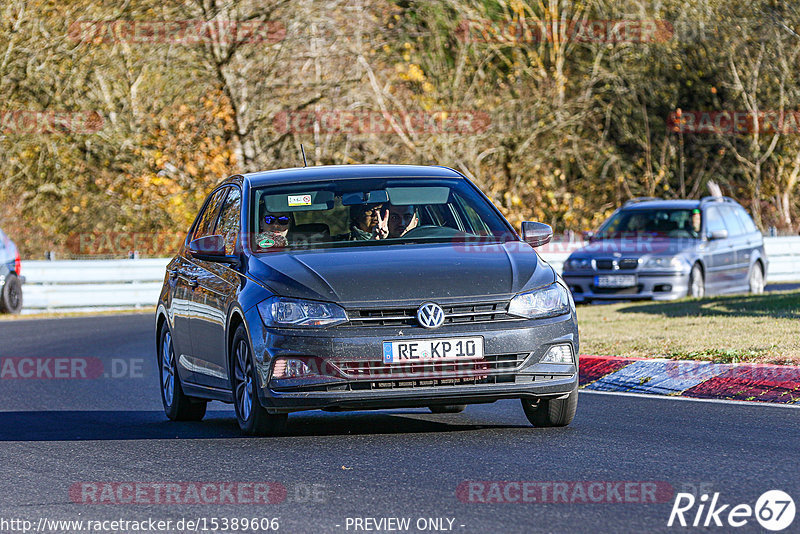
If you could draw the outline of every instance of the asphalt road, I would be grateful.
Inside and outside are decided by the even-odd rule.
[[[800,408],[581,393],[576,421],[565,429],[530,428],[517,401],[471,406],[458,415],[431,415],[424,410],[342,413],[310,412],[290,415],[287,436],[259,439],[240,437],[232,410],[221,404],[201,423],[169,423],[161,411],[150,315],[130,315],[48,320],[0,321],[0,532],[13,532],[10,520],[79,520],[165,520],[228,518],[279,518],[279,532],[357,532],[355,518],[410,518],[410,531],[499,532],[625,532],[698,530],[666,527],[676,492],[719,494],[720,504],[754,504],[763,491],[784,490],[800,505]],[[185,484],[175,502],[153,496],[156,486],[189,481],[202,482],[219,492],[225,483],[273,482],[269,495],[280,503],[248,504],[249,493],[237,494],[234,504],[215,504],[213,497],[190,498]],[[537,481],[531,494],[551,502],[474,502],[492,496],[519,501],[517,492],[491,493],[499,488],[515,488],[491,481]],[[597,481],[613,501],[617,490],[626,502],[591,502],[577,490]],[[626,497],[622,481],[640,483],[632,488],[657,487],[656,502],[643,503],[636,492]],[[55,378],[69,373],[52,358],[83,358],[77,379]],[[136,483],[151,492],[130,504],[119,483]],[[37,368],[38,378],[12,378],[31,371],[19,358],[51,359]],[[738,532],[763,531],[752,517]],[[394,524],[360,523],[374,531]],[[800,529],[799,517],[787,532]],[[482,485],[464,486],[469,481],[487,481]],[[443,518],[443,527],[427,519]],[[458,493],[459,485],[474,491]],[[686,516],[691,522],[696,506]],[[50,531],[78,532],[75,528]]]

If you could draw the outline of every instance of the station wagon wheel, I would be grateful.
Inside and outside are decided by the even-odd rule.
[[[689,278],[688,297],[697,298],[702,298],[705,294],[705,287],[703,271],[699,264],[696,263],[692,268]]]
[[[169,419],[176,421],[199,421],[204,417],[207,406],[207,401],[190,397],[184,394],[177,368],[177,364],[171,332],[168,325],[164,324],[160,333],[160,339],[158,353],[158,361],[160,369],[160,389],[165,413]]]
[[[763,268],[760,262],[756,262],[751,269],[749,280],[749,285],[750,293],[755,294],[763,294],[765,286]]]
[[[13,272],[7,275],[5,283],[0,289],[0,311],[7,313],[16,314],[20,312],[22,307],[22,285],[20,280]]]
[[[262,406],[258,398],[257,388],[258,384],[253,364],[252,352],[245,327],[240,324],[235,333],[231,348],[231,383],[234,405],[238,424],[243,432],[250,435],[265,436],[279,434],[284,430],[288,419],[288,414],[270,414]]]

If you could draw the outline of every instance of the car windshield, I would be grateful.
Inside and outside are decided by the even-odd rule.
[[[255,252],[266,252],[284,249],[361,246],[426,242],[499,242],[518,239],[510,227],[483,197],[466,180],[456,179],[371,178],[286,184],[253,189],[250,226],[251,246]]]
[[[700,234],[701,217],[698,210],[684,209],[629,209],[619,211],[603,224],[596,236],[601,239],[611,239],[623,237],[648,236],[685,238],[697,238]]]

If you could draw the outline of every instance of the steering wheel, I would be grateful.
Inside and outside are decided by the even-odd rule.
[[[463,233],[453,228],[434,225],[422,225],[424,226],[419,226],[409,231],[401,237],[403,238],[438,237],[453,237]]]

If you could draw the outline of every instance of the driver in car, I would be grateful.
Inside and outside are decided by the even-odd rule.
[[[390,205],[388,212],[388,238],[395,238],[401,237],[411,230],[417,227],[419,222],[419,218],[417,214],[415,206],[411,205],[401,206]]]

